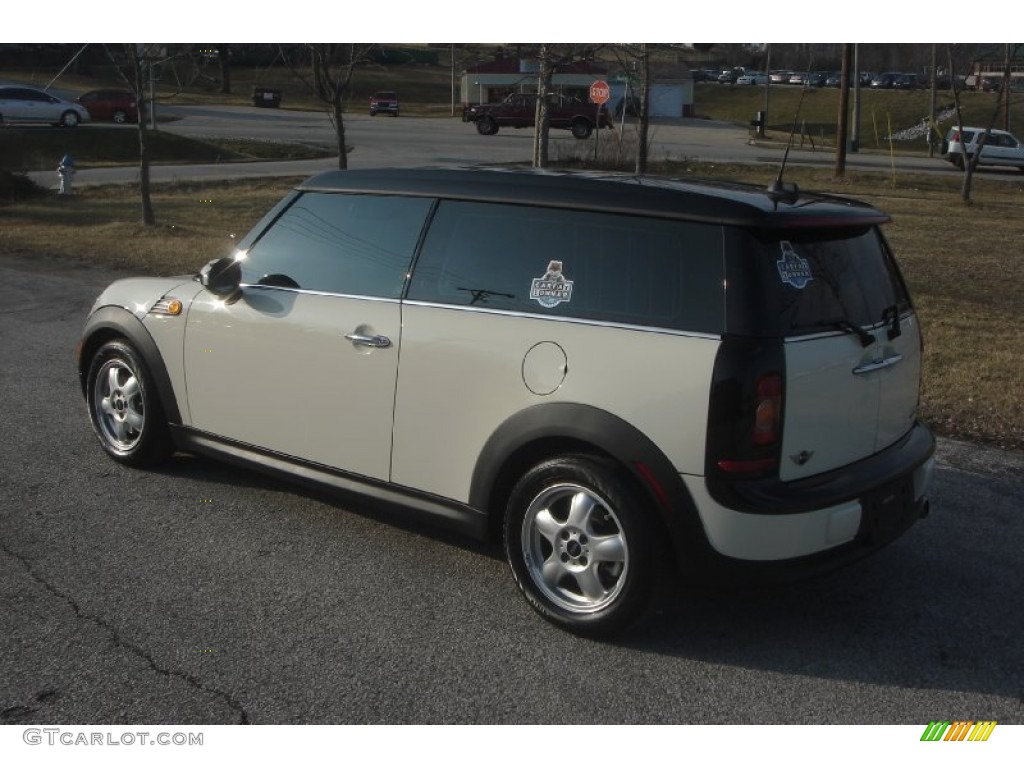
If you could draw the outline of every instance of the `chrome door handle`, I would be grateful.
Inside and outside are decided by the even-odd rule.
[[[852,373],[856,375],[860,375],[887,368],[899,363],[904,359],[902,355],[897,354],[884,359],[879,358],[869,363],[864,364],[853,369]]]
[[[354,344],[360,346],[364,346],[374,348],[387,348],[391,346],[391,342],[389,338],[381,335],[371,336],[362,335],[362,334],[353,333],[351,334],[346,334],[345,338]]]

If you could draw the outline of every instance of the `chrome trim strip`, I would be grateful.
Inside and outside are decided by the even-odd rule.
[[[492,309],[439,303],[415,300],[407,300],[402,303],[406,306],[416,306],[513,317],[528,319],[534,319],[602,327],[606,327],[656,333],[667,335],[696,338],[717,341],[721,341],[722,336],[718,334],[685,331],[663,327],[635,325],[567,316],[547,315],[510,310]]]
[[[389,303],[400,304],[402,299],[353,294],[348,294],[306,289],[299,289],[281,286],[250,284],[242,283],[239,287],[243,289],[251,289],[281,291],[292,293],[353,299]]]

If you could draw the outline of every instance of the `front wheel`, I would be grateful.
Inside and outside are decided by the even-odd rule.
[[[592,126],[590,122],[583,118],[576,118],[571,125],[571,134],[577,139],[586,139],[592,134]]]
[[[172,444],[155,387],[143,360],[133,347],[125,341],[115,340],[102,345],[93,355],[87,379],[87,395],[89,414],[95,431],[104,450],[117,461],[132,466],[150,466],[166,458],[172,452]]]
[[[112,118],[115,123],[119,124],[123,124],[127,122],[127,113],[123,110],[117,110],[113,112]]]
[[[72,110],[64,111],[59,124],[64,127],[71,128],[77,127],[80,121],[78,114]]]
[[[625,628],[640,616],[649,600],[657,567],[655,539],[640,496],[611,463],[588,455],[569,455],[548,460],[529,470],[514,487],[506,510],[504,534],[506,555],[516,581],[530,605],[547,620],[570,631],[587,635],[603,635]]]

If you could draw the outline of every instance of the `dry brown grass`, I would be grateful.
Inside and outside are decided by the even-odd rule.
[[[825,170],[794,169],[786,175],[801,186],[862,198],[889,212],[893,219],[885,231],[897,254],[920,315],[925,334],[925,372],[922,393],[922,417],[944,435],[1024,450],[1024,190],[1024,183],[983,173],[976,179],[972,205],[960,202],[958,180],[953,177],[900,177],[895,188],[888,176],[855,172],[838,182]],[[208,260],[228,253],[233,244],[232,236],[241,237],[296,179],[157,186],[153,197],[159,223],[155,228],[139,225],[137,190],[129,186],[86,188],[71,201],[48,197],[0,208],[0,252],[39,252],[139,273],[172,274],[191,272]],[[672,174],[722,175],[768,182],[773,170],[686,164],[663,169]]]

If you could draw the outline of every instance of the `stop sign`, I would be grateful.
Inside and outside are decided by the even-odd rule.
[[[591,101],[597,104],[604,104],[610,99],[610,88],[607,82],[602,80],[596,80],[590,87],[589,93]]]

